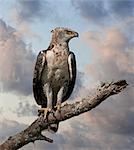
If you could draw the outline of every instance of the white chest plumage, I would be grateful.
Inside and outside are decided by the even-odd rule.
[[[51,82],[51,86],[57,87],[58,86],[62,86],[65,82],[69,80],[68,63],[68,51],[60,50],[60,51],[57,49],[52,49],[54,50],[47,51],[46,56],[47,63],[46,64],[46,68],[43,72],[43,77],[42,75],[44,83],[48,83],[50,84]]]

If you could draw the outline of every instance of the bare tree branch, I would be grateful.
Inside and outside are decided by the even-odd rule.
[[[58,123],[58,122],[66,120],[78,115],[79,115],[90,110],[94,108],[107,98],[112,95],[117,94],[123,90],[128,85],[125,80],[120,80],[120,81],[108,83],[104,83],[100,86],[95,94],[95,95],[92,96],[92,98],[86,97],[88,98],[83,98],[81,101],[70,104],[66,104],[61,108],[61,112],[52,112],[48,115],[48,119],[46,121],[42,116],[36,119],[28,128],[21,132],[13,136],[8,138],[4,143],[0,145],[0,150],[16,150],[31,142],[33,142],[37,140],[43,140],[47,141],[51,143],[53,142],[53,140],[46,137],[41,134],[41,131],[48,128],[49,124]]]

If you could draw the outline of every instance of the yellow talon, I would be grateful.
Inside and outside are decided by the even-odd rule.
[[[56,106],[57,110],[60,111],[61,109],[61,103],[57,103]]]
[[[43,112],[44,118],[45,120],[47,117],[48,112],[52,111],[50,110],[52,109],[48,107],[46,108],[40,108],[39,111]]]

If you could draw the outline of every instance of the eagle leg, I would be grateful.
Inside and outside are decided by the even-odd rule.
[[[56,107],[59,112],[61,110],[61,106],[63,97],[66,87],[66,82],[60,89],[57,96],[57,102],[55,107]]]

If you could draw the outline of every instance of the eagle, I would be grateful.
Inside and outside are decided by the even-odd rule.
[[[33,82],[33,93],[35,100],[41,107],[38,111],[43,111],[44,116],[45,120],[49,111],[50,112],[55,109],[60,112],[61,106],[61,104],[69,98],[74,88],[76,77],[76,60],[75,56],[73,52],[69,50],[69,42],[72,38],[77,37],[78,37],[78,33],[68,28],[58,27],[51,31],[52,33],[52,39],[48,48],[45,50],[40,51],[37,57],[37,58],[34,71]],[[56,124],[50,125],[50,128],[49,128],[52,132],[56,132],[58,129],[58,123]]]

